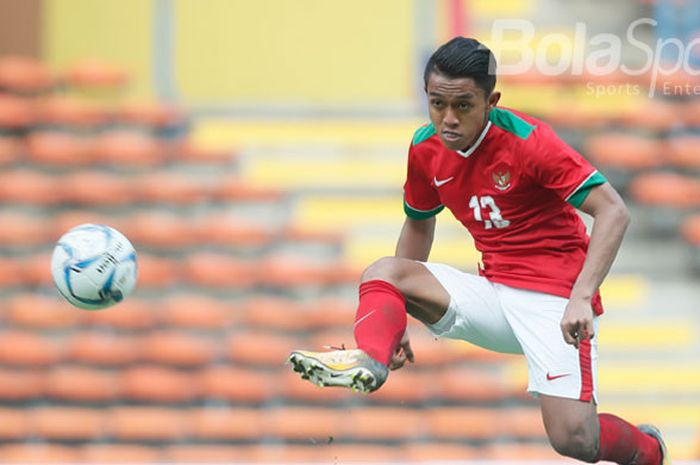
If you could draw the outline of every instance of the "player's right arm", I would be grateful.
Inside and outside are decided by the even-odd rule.
[[[415,219],[407,216],[404,222],[396,247],[395,256],[405,258],[421,261],[427,261],[433,243],[436,220],[435,215],[426,219]]]

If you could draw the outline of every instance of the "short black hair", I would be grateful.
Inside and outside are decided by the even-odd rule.
[[[464,78],[471,78],[485,92],[486,98],[493,92],[496,82],[496,61],[495,57],[489,48],[473,38],[456,37],[438,48],[432,55],[426,65],[424,73],[424,80],[426,88],[431,74],[437,73],[451,79]]]

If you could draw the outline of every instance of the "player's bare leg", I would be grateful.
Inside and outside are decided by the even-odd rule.
[[[354,327],[355,337],[358,348],[350,350],[337,350],[329,352],[293,351],[289,358],[294,370],[300,373],[303,378],[321,386],[340,386],[363,392],[370,392],[379,388],[385,381],[388,375],[388,369],[405,333],[407,312],[422,322],[430,324],[437,322],[444,314],[449,304],[450,296],[425,266],[413,260],[395,257],[385,257],[369,266],[363,274],[360,289],[360,299]],[[412,353],[407,358],[412,360]]]
[[[592,463],[603,460],[624,464],[657,465],[670,465],[670,458],[660,432],[652,425],[643,425],[638,428],[613,415],[607,414],[598,415],[595,403],[544,395],[540,395],[540,401],[545,428],[551,444],[558,453],[583,461]]]

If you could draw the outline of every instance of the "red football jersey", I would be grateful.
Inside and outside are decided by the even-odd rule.
[[[482,253],[481,275],[494,282],[556,295],[568,298],[584,262],[589,240],[583,223],[573,207],[579,207],[592,187],[607,182],[584,158],[560,139],[548,125],[536,119],[505,108],[493,108],[484,131],[467,152],[453,151],[444,146],[432,125],[424,126],[416,132],[409,151],[407,179],[404,186],[404,210],[411,218],[426,219],[447,207],[472,235],[477,249]],[[592,304],[597,314],[603,313],[600,299],[597,293]]]

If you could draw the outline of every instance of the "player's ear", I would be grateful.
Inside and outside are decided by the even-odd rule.
[[[493,109],[497,104],[500,99],[501,95],[500,91],[495,91],[490,94],[490,95],[487,100],[487,108],[489,111]]]

